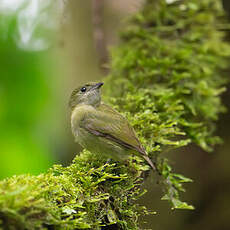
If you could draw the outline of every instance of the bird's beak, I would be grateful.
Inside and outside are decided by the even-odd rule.
[[[102,82],[96,84],[90,89],[97,89],[101,88],[101,85],[102,87],[104,83]]]

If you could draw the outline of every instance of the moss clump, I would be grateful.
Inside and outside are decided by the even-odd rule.
[[[230,53],[230,46],[223,41],[224,33],[219,30],[219,26],[223,27],[224,23],[221,1],[213,0],[179,0],[169,4],[164,0],[147,0],[142,10],[132,17],[122,36],[123,41],[119,48],[113,49],[112,56],[111,73],[107,80],[106,100],[126,115],[136,130],[147,151],[157,164],[158,172],[161,176],[165,193],[162,199],[169,200],[173,208],[185,208],[189,209],[193,207],[179,200],[179,191],[184,191],[182,183],[192,181],[181,175],[173,173],[171,168],[162,155],[163,148],[179,148],[192,142],[197,144],[205,150],[211,151],[214,144],[219,143],[220,139],[214,136],[215,128],[215,122],[218,118],[219,113],[225,111],[220,99],[220,95],[224,90],[225,79],[221,71],[226,66],[226,58]],[[113,229],[138,229],[138,217],[141,212],[147,213],[144,207],[139,207],[134,201],[144,193],[140,188],[142,173],[148,171],[148,166],[138,158],[133,158],[126,164],[117,162],[108,163],[91,153],[84,151],[73,162],[69,167],[55,166],[46,173],[38,176],[18,176],[3,180],[0,184],[0,229]]]
[[[192,208],[179,200],[178,191],[184,191],[180,183],[191,181],[180,175],[172,173],[172,169],[161,155],[162,149],[170,149],[185,146],[192,142],[197,144],[206,151],[212,151],[213,146],[220,142],[220,138],[215,136],[215,122],[218,118],[219,113],[226,111],[220,100],[220,94],[225,90],[224,86],[226,79],[221,71],[226,67],[228,57],[230,53],[230,45],[223,41],[224,33],[218,29],[224,25],[223,12],[221,1],[211,0],[202,1],[198,0],[171,1],[168,4],[166,0],[148,0],[143,9],[131,19],[131,23],[122,34],[123,43],[119,48],[115,48],[112,53],[112,64],[110,77],[106,80],[108,87],[107,92],[110,102],[120,110],[124,112],[138,132],[139,136],[147,151],[153,158],[157,158],[158,164],[158,169],[161,173],[165,187],[165,194],[163,198],[169,200],[175,208]]]
[[[85,151],[80,155],[76,157],[73,162],[69,167],[64,167],[57,165],[50,169],[48,173],[37,176],[24,175],[20,176],[15,176],[0,182],[0,229],[49,229],[52,227],[55,229],[100,229],[106,226],[114,226],[124,229],[137,229],[137,218],[141,210],[145,211],[144,207],[140,207],[134,202],[141,194],[139,186],[141,180],[140,173],[148,169],[145,165],[141,166],[141,162],[131,162],[132,167],[127,167],[127,165],[118,165],[115,163],[108,164],[93,154]]]

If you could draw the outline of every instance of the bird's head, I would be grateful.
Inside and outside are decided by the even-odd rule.
[[[76,106],[80,104],[84,104],[88,105],[97,106],[100,104],[101,100],[100,90],[101,86],[105,83],[97,83],[91,82],[77,88],[74,90],[73,91],[70,97],[69,104],[70,108],[73,110]]]

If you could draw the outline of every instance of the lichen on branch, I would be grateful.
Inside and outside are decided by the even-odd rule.
[[[224,31],[220,30],[226,25],[220,0],[177,0],[173,1],[159,0],[147,0],[141,10],[131,17],[121,35],[122,41],[120,45],[112,50],[111,71],[106,81],[104,99],[127,117],[136,130],[141,141],[152,159],[156,161],[158,172],[161,178],[161,185],[164,191],[162,199],[169,201],[173,208],[179,208],[192,209],[193,207],[180,200],[179,192],[184,190],[182,184],[191,180],[179,174],[174,173],[164,155],[164,149],[180,148],[193,142],[207,151],[211,151],[214,145],[220,142],[220,138],[215,136],[215,123],[220,113],[225,111],[220,99],[220,95],[225,89],[226,79],[222,71],[226,66],[230,51],[230,45],[224,41]],[[55,166],[46,173],[36,176],[25,175],[11,177],[0,182],[0,229],[36,229],[108,229],[113,226],[119,229],[139,229],[138,220],[139,215],[148,212],[145,208],[138,205],[136,201],[144,192],[140,186],[143,181],[142,175],[150,169],[139,157],[132,157],[129,162],[106,162],[107,160],[87,151],[83,151],[73,162],[69,167]],[[152,181],[156,181],[156,172]]]

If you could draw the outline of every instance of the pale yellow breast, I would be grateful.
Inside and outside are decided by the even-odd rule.
[[[76,106],[74,110],[72,111],[71,118],[71,128],[76,140],[79,135],[80,129],[80,124],[81,122],[84,118],[86,116],[90,113],[95,113],[95,108],[93,106],[87,105],[78,105],[80,106]]]

